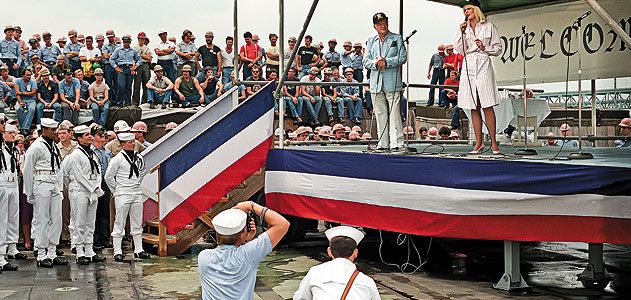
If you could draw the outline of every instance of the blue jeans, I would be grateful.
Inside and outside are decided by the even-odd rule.
[[[407,98],[402,95],[401,96],[401,109],[400,109],[402,120],[405,122],[407,118],[408,104]]]
[[[94,121],[95,122],[100,125],[103,126],[106,124],[109,112],[109,108],[110,104],[108,100],[103,106],[99,106],[97,103],[93,102],[90,105],[90,109],[92,110]]]
[[[44,104],[40,102],[36,102],[36,107],[35,124],[40,124],[40,121],[43,116],[45,108]],[[60,103],[56,102],[52,105],[52,109],[54,110],[54,115],[53,117],[55,121],[60,122],[62,121],[62,107]],[[50,103],[49,101],[46,102]]]
[[[307,65],[303,65],[301,66],[301,70],[300,74],[298,78],[298,80],[302,78],[304,76],[308,74],[311,67],[308,63]]]
[[[109,98],[107,98],[111,101],[115,101],[113,102],[116,103],[116,73],[114,68],[108,63],[109,64],[104,64],[104,78],[105,82],[108,86],[110,88],[108,94]]]
[[[224,85],[229,82],[230,82],[230,76],[233,71],[234,71],[234,67],[223,67],[222,71],[222,75],[221,80],[222,84]]]
[[[162,67],[167,78],[168,78],[173,82],[175,81],[176,77],[176,70],[172,60],[168,59],[170,60],[158,60],[158,64]]]
[[[333,115],[333,109],[332,111],[333,106],[333,102],[332,97],[327,96],[323,96],[325,108],[327,112],[327,116],[332,117]],[[338,117],[340,118],[344,118],[344,101],[342,98],[338,97],[334,99],[337,104],[338,110]]]
[[[437,84],[443,85],[445,78],[445,73],[444,69],[440,68],[434,68],[433,71],[431,78],[430,84],[434,85]],[[430,88],[428,100],[427,105],[431,107],[434,103],[435,92],[435,88]]]
[[[362,99],[357,97],[356,101],[354,101],[349,97],[345,97],[344,100],[347,104],[348,109],[349,113],[349,118],[352,120],[356,119],[360,119],[360,121],[363,117],[363,106]]]
[[[452,113],[451,124],[452,129],[456,129],[459,128],[460,124],[459,111],[460,110],[457,104],[456,104],[453,109]]]
[[[248,63],[244,63],[243,66],[242,71],[243,75],[242,80],[244,80],[251,76],[252,76],[251,70],[249,66],[248,67]]]
[[[286,107],[288,107],[291,114],[294,118],[301,116],[303,111],[303,102],[300,97],[296,98],[298,99],[298,103],[294,105],[292,98],[286,96],[285,95],[284,100],[286,104]]]
[[[184,107],[193,106],[199,106],[200,104],[200,95],[198,94],[194,94],[194,95],[186,97],[185,98],[181,103]],[[179,96],[178,99],[179,101]]]
[[[319,123],[319,113],[321,109],[322,105],[322,98],[319,96],[311,96],[315,99],[315,103],[312,103],[309,97],[303,96],[298,97],[301,98],[309,113],[312,122]]]
[[[130,105],[131,103],[132,82],[134,77],[131,73],[131,66],[121,66],[122,72],[117,74],[117,99],[116,105],[121,106]]]
[[[17,113],[18,116],[19,128],[22,132],[30,132],[30,128],[34,118],[36,114],[36,102],[33,98],[33,100],[23,100],[26,105],[26,107],[19,106]]]
[[[154,103],[157,99],[157,103],[168,104],[171,98],[172,92],[172,90],[169,90],[165,91],[163,95],[160,95],[153,90],[152,89],[148,89],[148,100],[146,100],[150,103]]]
[[[207,94],[204,95],[204,104],[208,105],[209,104],[217,98],[218,90],[214,90],[216,91],[214,93],[209,95]],[[275,105],[277,105],[276,102]]]

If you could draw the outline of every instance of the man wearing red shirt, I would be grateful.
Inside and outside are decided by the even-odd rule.
[[[438,106],[448,108],[450,103],[454,104],[454,108],[457,104],[457,90],[445,88],[440,93],[439,101]],[[451,71],[449,78],[445,79],[444,85],[459,86],[459,80],[455,71]]]
[[[449,77],[451,71],[457,71],[459,74],[462,64],[462,59],[463,59],[462,55],[454,53],[454,49],[453,45],[447,45],[446,48],[446,55],[444,59],[444,68],[446,72],[446,77]]]
[[[252,76],[251,69],[253,65],[257,63],[257,62],[261,57],[261,51],[260,47],[256,44],[252,42],[252,34],[249,32],[245,32],[243,36],[246,44],[240,48],[239,56],[242,64],[243,64],[243,78],[247,78]]]

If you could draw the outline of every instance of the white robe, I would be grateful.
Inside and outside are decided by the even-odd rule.
[[[475,33],[469,25],[465,32],[465,40],[464,45],[466,49],[463,46],[462,34],[459,31],[454,46],[457,52],[465,56],[462,66],[462,71],[458,94],[458,106],[463,109],[476,109],[476,95],[479,95],[480,104],[482,108],[488,108],[499,104],[500,100],[495,76],[490,56],[499,56],[502,52],[502,47],[499,33],[496,27],[491,23],[487,21],[477,23]],[[485,48],[484,52],[478,48],[475,42],[476,39],[481,40]]]

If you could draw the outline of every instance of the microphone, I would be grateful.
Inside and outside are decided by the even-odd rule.
[[[461,29],[462,34],[465,34],[466,28],[466,26],[462,26],[463,25],[467,23],[468,23],[468,17],[466,14],[464,17],[464,22],[465,23],[461,24]]]
[[[590,14],[591,16],[591,10],[586,12],[585,13],[576,19],[575,23],[579,23],[584,19],[588,17]]]
[[[417,33],[417,30],[413,30],[404,40],[404,42],[408,42],[408,41],[411,37]]]

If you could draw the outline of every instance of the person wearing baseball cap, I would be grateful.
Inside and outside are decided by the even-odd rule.
[[[287,233],[290,224],[281,214],[251,201],[245,201],[239,203],[234,207],[218,214],[211,220],[216,233],[217,248],[200,251],[198,258],[198,269],[200,277],[202,290],[202,299],[206,300],[215,299],[253,299],[257,270],[261,261],[265,258]],[[267,224],[267,230],[255,238],[256,226],[250,215],[255,215]]]
[[[63,51],[65,55],[73,72],[74,71],[81,68],[80,53],[81,48],[85,45],[78,42],[78,35],[76,30],[72,29],[68,31],[68,37],[71,41],[64,47]]]
[[[221,74],[222,54],[221,48],[213,44],[214,37],[214,33],[211,31],[207,31],[204,36],[205,38],[205,44],[196,49],[200,56],[196,56],[195,63],[199,71],[198,81],[202,82],[206,81],[205,71],[201,71],[208,67],[212,69],[215,77],[219,78]],[[201,63],[199,62],[201,57]]]
[[[116,207],[116,212],[114,226],[112,232],[114,251],[114,260],[118,262],[124,261],[124,255],[122,249],[122,237],[124,236],[127,217],[129,216],[130,224],[130,232],[133,238],[134,250],[134,258],[143,259],[149,259],[150,255],[145,252],[142,245],[142,224],[144,196],[141,190],[140,185],[147,171],[142,155],[135,150],[135,134],[128,132],[122,132],[117,135],[118,139],[121,143],[123,149],[117,155],[112,158],[110,162],[104,178],[110,190],[114,196]]]
[[[37,93],[37,99],[35,121],[36,124],[39,124],[42,117],[44,113],[44,109],[51,109],[55,110],[53,115],[56,122],[61,122],[62,118],[62,107],[59,100],[58,89],[58,84],[51,80],[50,76],[50,72],[47,68],[43,68],[40,72],[40,76],[41,80],[38,84]]]
[[[306,85],[299,87],[301,90],[301,97],[304,105],[307,109],[309,113],[310,119],[310,125],[313,127],[321,125],[318,117],[322,106],[321,87],[320,85]],[[319,74],[319,69],[315,66],[308,69],[308,75],[304,76],[300,79],[300,82],[308,82],[319,83],[322,81],[317,77]]]
[[[631,118],[623,118],[618,125],[620,128],[620,135],[622,136],[627,138],[623,140],[616,140],[613,144],[617,147],[631,147]]]
[[[89,86],[89,96],[90,104],[89,106],[92,111],[94,120],[96,123],[102,126],[105,126],[108,118],[110,104],[109,101],[109,92],[110,88],[104,81],[104,71],[100,68],[96,68],[94,72],[95,81]]]
[[[38,54],[41,60],[48,66],[49,70],[53,69],[56,62],[57,56],[62,54],[62,50],[56,45],[52,43],[52,36],[50,32],[46,31],[42,33],[44,44],[39,50]]]
[[[340,53],[335,50],[335,48],[337,44],[337,39],[333,38],[328,41],[328,48],[327,52],[324,53],[324,56],[327,62],[327,66],[329,66],[335,68],[339,68],[341,64],[341,58]]]
[[[376,285],[373,279],[358,271],[354,262],[358,255],[358,250],[357,246],[361,242],[365,235],[362,231],[350,226],[338,226],[328,229],[325,234],[330,243],[326,253],[332,260],[313,267],[311,268],[301,282],[298,289],[293,295],[293,299],[297,300],[312,299],[361,299],[374,300],[381,299]]]
[[[148,101],[150,105],[150,109],[155,109],[156,102],[161,104],[161,109],[166,109],[171,97],[173,90],[173,84],[170,79],[165,76],[163,67],[159,64],[156,64],[154,68],[154,76],[152,76],[146,85],[148,94]]]
[[[132,85],[133,79],[136,75],[136,69],[142,65],[142,59],[138,51],[131,47],[132,37],[127,34],[122,37],[123,46],[115,50],[110,57],[109,61],[111,65],[117,72],[116,91],[116,95],[115,104],[118,106],[124,106],[132,104],[131,94],[132,96]]]
[[[154,49],[154,52],[157,56],[157,64],[161,66],[164,71],[164,75],[172,82],[174,82],[176,78],[176,70],[174,65],[173,60],[176,55],[175,51],[176,45],[172,42],[168,40],[167,30],[161,27],[158,31],[158,35],[160,40]]]
[[[402,79],[400,75],[400,68],[407,60],[407,53],[401,35],[390,32],[388,18],[382,11],[373,15],[373,26],[378,33],[367,41],[363,62],[364,68],[371,70],[370,85],[370,91],[377,122],[377,131],[380,135],[377,151],[398,151],[403,145],[403,136],[401,110],[401,101]],[[389,49],[383,58],[382,45],[390,45]]]
[[[131,101],[132,105],[137,106],[143,103],[148,103],[148,96],[146,84],[150,80],[151,74],[151,64],[152,56],[151,51],[147,45],[149,42],[147,36],[144,32],[139,32],[137,36],[138,44],[133,48],[137,51],[141,58],[141,63],[136,70],[136,74],[133,81],[133,90],[132,97]],[[140,92],[142,87],[142,102]]]
[[[203,90],[200,85],[198,80],[192,76],[192,69],[190,65],[184,64],[181,70],[182,76],[178,77],[175,81],[173,89],[179,100],[179,101],[183,108],[201,105],[204,101],[204,95]],[[173,107],[177,107],[177,103],[173,103]]]
[[[13,39],[14,33],[14,27],[10,25],[6,25],[4,31],[5,35],[4,39],[0,40],[0,61],[5,64],[9,67],[9,73],[11,76],[18,77],[19,67],[22,63],[21,48],[17,40]]]

